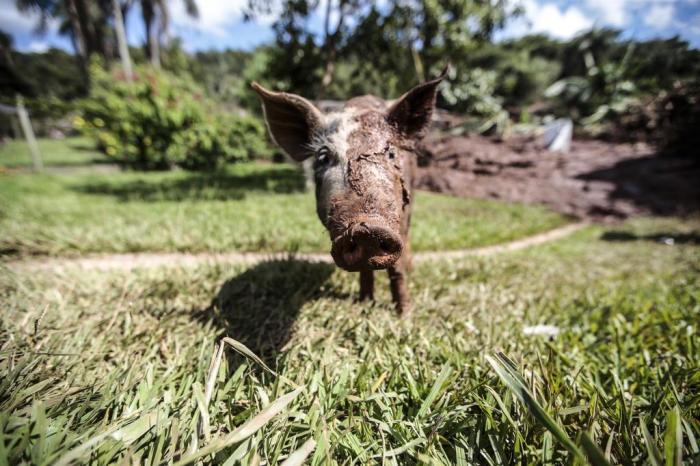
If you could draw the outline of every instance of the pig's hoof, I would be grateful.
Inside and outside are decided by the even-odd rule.
[[[410,304],[405,304],[401,305],[397,305],[397,313],[400,319],[406,319],[410,317],[412,312],[411,313],[412,309]]]

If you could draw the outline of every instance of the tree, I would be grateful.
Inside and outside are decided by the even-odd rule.
[[[250,0],[250,15],[278,13],[274,26],[279,53],[271,63],[270,73],[274,77],[286,81],[290,89],[319,97],[334,97],[334,88],[366,87],[366,76],[373,80],[382,73],[398,78],[389,83],[375,82],[381,89],[399,82],[406,87],[425,79],[452,58],[459,58],[482,42],[489,40],[494,31],[503,26],[509,10],[507,0],[478,0],[467,2],[460,0],[390,0],[381,6],[369,0],[286,0],[276,3],[271,0]],[[340,75],[352,79],[353,83],[335,83]],[[320,19],[323,26],[321,31],[311,26]],[[352,70],[347,69],[348,65],[356,68]]]
[[[17,69],[12,55],[13,47],[13,38],[7,33],[0,30],[0,98],[7,103],[14,103],[15,95],[18,93],[30,96],[33,90],[27,81]]]
[[[160,68],[161,64],[161,44],[167,34],[170,24],[170,14],[167,0],[140,0],[142,15],[146,36],[146,48],[151,64],[156,68]],[[198,9],[195,0],[183,0],[187,14],[194,18],[198,17]]]
[[[273,24],[280,55],[272,62],[279,67],[277,71],[282,72],[286,69],[290,79],[290,87],[302,91],[313,89],[319,95],[324,95],[334,79],[336,65],[343,53],[347,39],[352,31],[351,24],[357,24],[373,3],[371,0],[289,0],[281,1],[278,8],[274,8],[272,0],[249,0],[249,10],[246,16],[253,18],[261,14],[268,15],[277,11],[277,18]],[[319,35],[310,29],[309,20],[313,16],[322,19],[322,30]]]
[[[17,8],[21,11],[30,11],[39,13],[38,31],[45,32],[50,19],[56,19],[60,21],[59,32],[69,36],[73,44],[86,83],[88,79],[88,65],[91,56],[96,54],[109,61],[114,54],[114,42],[110,24],[112,16],[112,7],[111,0],[16,0]]]

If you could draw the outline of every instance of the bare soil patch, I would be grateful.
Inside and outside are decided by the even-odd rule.
[[[596,140],[574,140],[569,153],[550,152],[543,147],[538,138],[518,136],[500,140],[477,135],[455,136],[434,132],[423,141],[421,166],[418,173],[418,188],[461,196],[498,199],[509,201],[544,204],[556,211],[581,219],[603,221],[621,219],[640,214],[683,215],[700,210],[700,164],[697,158],[663,155],[658,154],[647,144],[622,144]]]

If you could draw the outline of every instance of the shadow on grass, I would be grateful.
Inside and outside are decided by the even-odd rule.
[[[601,239],[605,241],[625,242],[632,241],[651,241],[669,245],[678,244],[683,244],[700,245],[700,234],[696,233],[667,233],[663,232],[645,235],[637,235],[632,233],[619,231],[606,231],[601,235]]]
[[[233,173],[225,171],[210,173],[186,173],[181,176],[168,178],[161,176],[156,176],[151,179],[145,177],[139,180],[123,181],[119,180],[94,182],[73,186],[74,190],[84,193],[113,196],[122,201],[147,201],[151,202],[164,201],[197,200],[219,200],[242,199],[249,192],[291,193],[304,191],[305,185],[303,174],[293,167],[272,167],[248,173]]]
[[[99,153],[99,151],[94,143],[88,140],[73,140],[68,143],[68,147],[76,151],[82,152]]]
[[[198,317],[206,321],[212,320],[222,329],[222,333],[244,344],[269,364],[273,363],[276,356],[290,339],[295,321],[302,306],[307,302],[318,297],[325,292],[323,288],[336,268],[331,264],[303,261],[290,258],[286,260],[274,260],[261,263],[230,279],[223,285],[209,308]]]
[[[649,156],[620,161],[611,166],[577,176],[578,179],[589,181],[599,181],[612,183],[613,189],[609,194],[609,198],[626,200],[643,209],[657,215],[686,215],[700,210],[700,185],[697,181],[700,174],[700,161],[690,157],[684,157],[661,154],[655,154]]]

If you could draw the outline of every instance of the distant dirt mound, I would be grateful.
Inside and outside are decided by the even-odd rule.
[[[556,153],[545,150],[536,138],[517,136],[501,141],[481,136],[452,136],[434,132],[422,142],[422,157],[418,175],[418,188],[462,196],[544,204],[559,212],[583,219],[613,220],[641,214],[687,214],[700,210],[700,163],[690,157],[659,156],[646,144],[618,144],[595,140],[574,140],[570,153]]]

